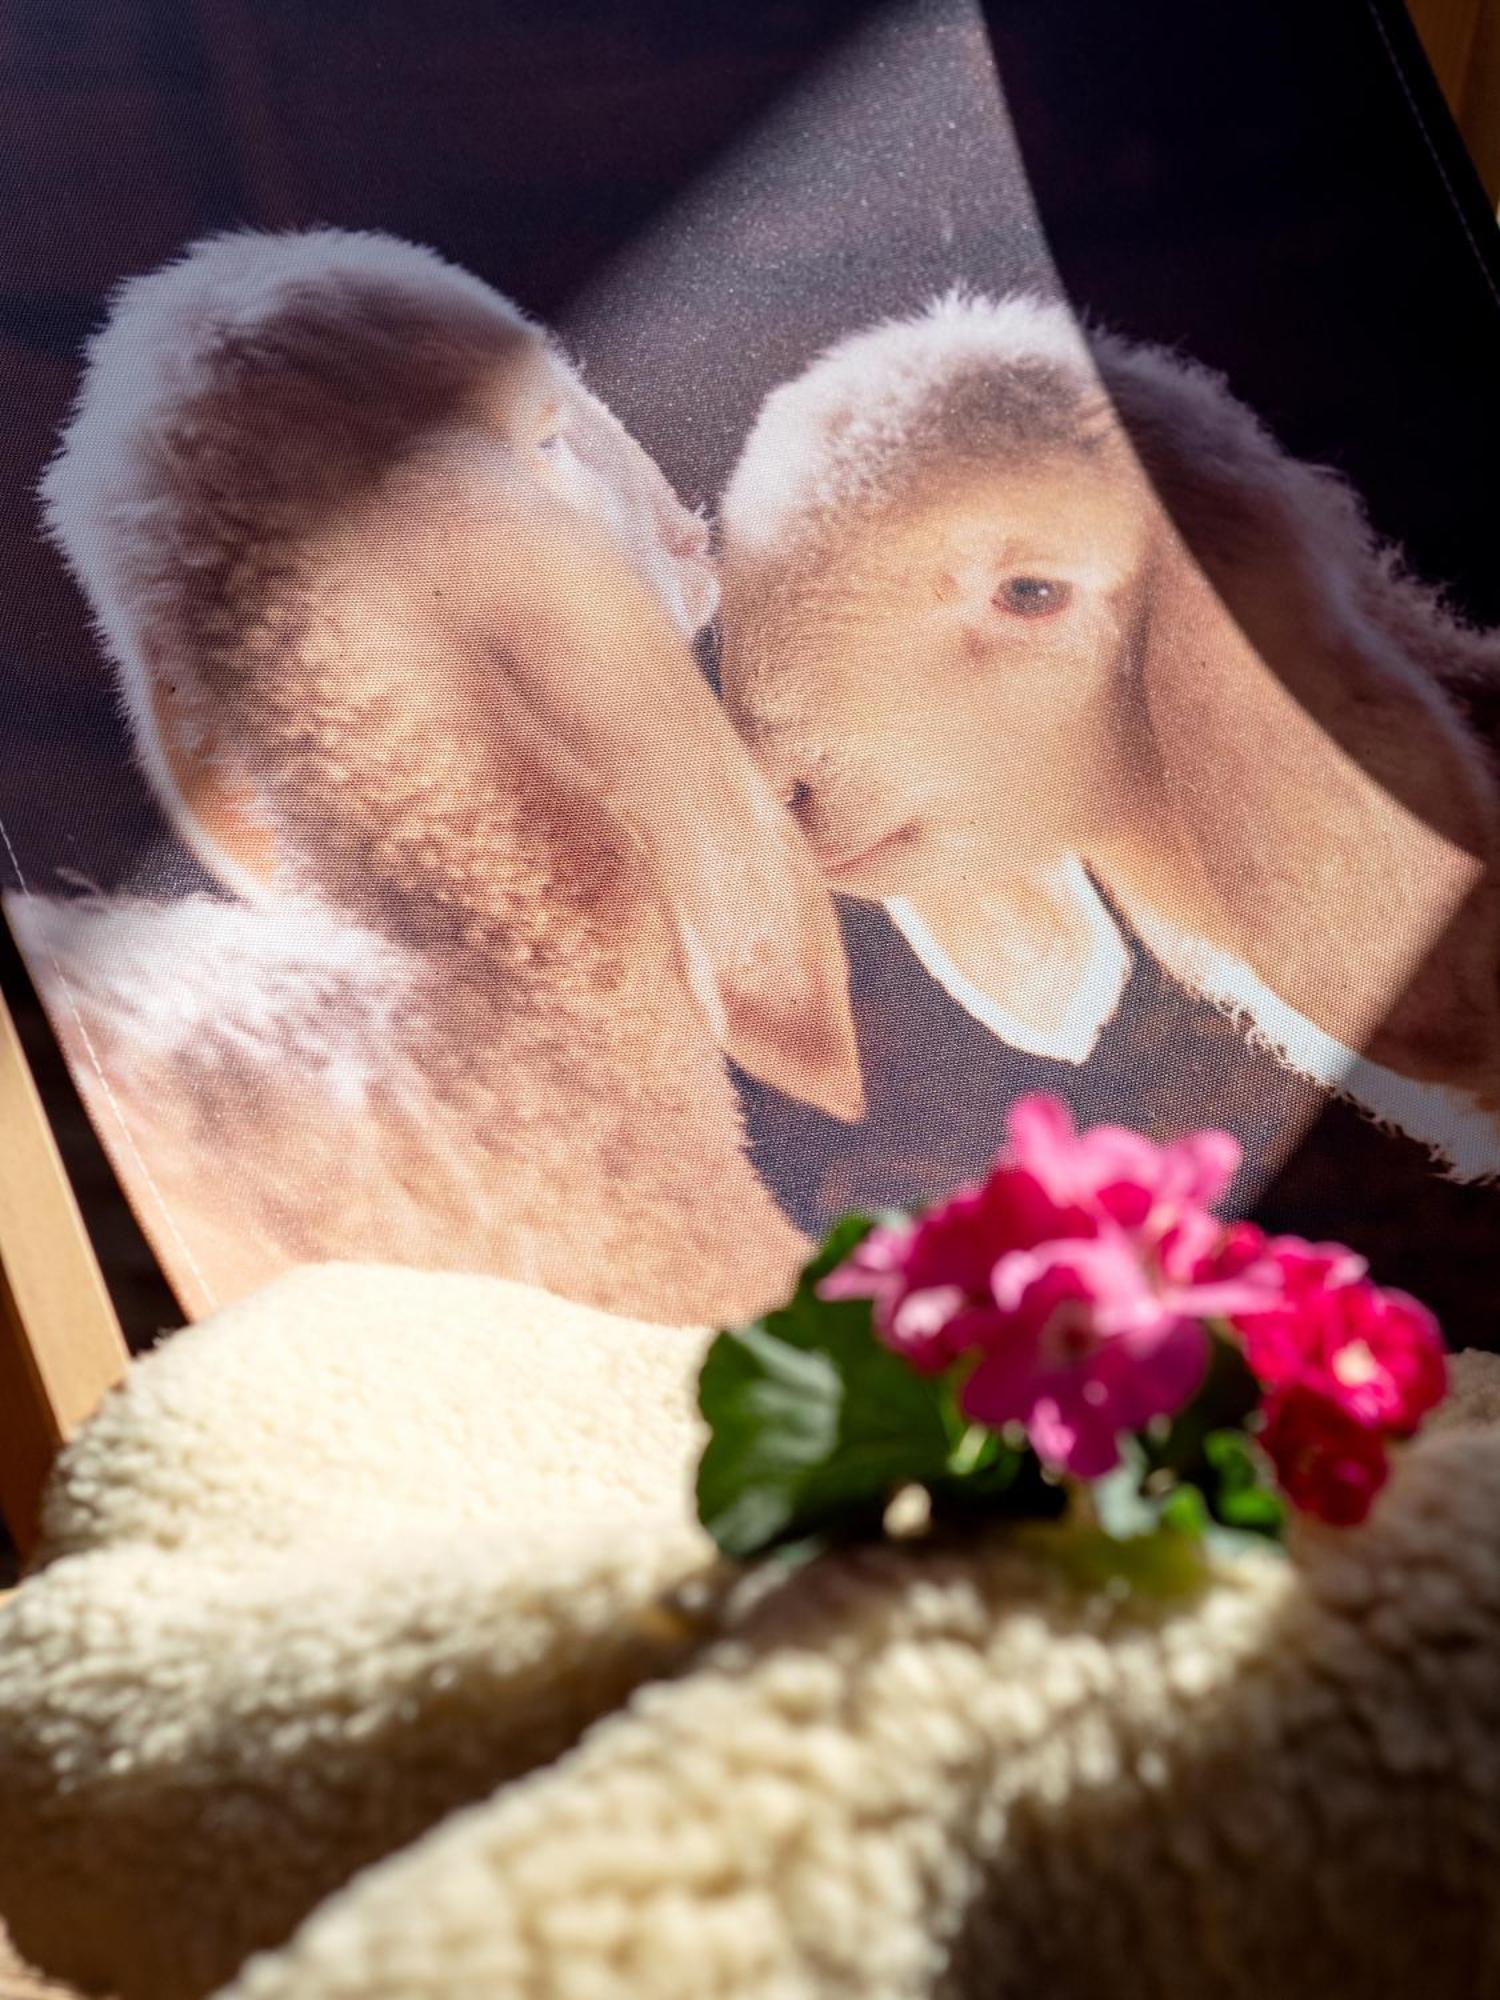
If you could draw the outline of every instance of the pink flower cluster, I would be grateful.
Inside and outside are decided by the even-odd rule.
[[[1261,1265],[1276,1274],[1273,1293],[1235,1321],[1250,1367],[1267,1392],[1261,1441],[1292,1504],[1339,1526],[1362,1520],[1388,1474],[1387,1440],[1410,1436],[1447,1390],[1446,1362],[1438,1324],[1424,1307],[1404,1293],[1378,1287],[1367,1278],[1364,1260],[1346,1249],[1283,1238],[1266,1242]]]
[[[1240,1165],[1239,1145],[1225,1132],[1203,1131],[1167,1146],[1110,1125],[1077,1134],[1065,1104],[1033,1096],[1012,1107],[1007,1144],[990,1176],[908,1223],[877,1227],[818,1288],[825,1298],[869,1297],[879,1338],[925,1374],[962,1366],[961,1407],[969,1420],[993,1427],[1020,1425],[1044,1465],[1087,1480],[1118,1463],[1120,1435],[1179,1412],[1196,1394],[1208,1369],[1210,1320],[1234,1327],[1266,1395],[1262,1441],[1293,1504],[1336,1522],[1360,1519],[1385,1475],[1385,1438],[1409,1433],[1444,1392],[1445,1370],[1437,1326],[1416,1302],[1370,1284],[1362,1261],[1347,1251],[1268,1237],[1250,1224],[1226,1225],[1210,1212]]]

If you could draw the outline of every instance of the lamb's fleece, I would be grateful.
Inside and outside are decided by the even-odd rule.
[[[496,1281],[328,1270],[288,1279],[148,1361],[75,1449],[52,1496],[50,1562],[0,1619],[0,1908],[47,1965],[158,2000],[201,1991],[255,1942],[279,1935],[335,1881],[464,1800],[481,1800],[351,1884],[226,1991],[247,2000],[988,2000],[1092,1995],[1500,1995],[1500,1448],[1493,1367],[1464,1369],[1465,1409],[1416,1445],[1366,1530],[1310,1537],[1293,1567],[1253,1557],[1175,1604],[1085,1594],[1001,1539],[959,1550],[887,1547],[728,1587],[687,1522],[684,1485],[696,1438],[685,1387],[701,1337],[609,1321]]]

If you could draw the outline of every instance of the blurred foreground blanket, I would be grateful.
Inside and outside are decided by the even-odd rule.
[[[54,1974],[134,2000],[226,1993],[253,2000],[1076,2000],[1086,1996],[1500,1995],[1500,1428],[1494,1364],[1465,1361],[1453,1414],[1414,1448],[1366,1528],[1304,1539],[1293,1564],[1258,1555],[1225,1567],[1202,1594],[1168,1603],[1083,1593],[997,1536],[960,1549],[889,1545],[739,1580],[716,1564],[689,1510],[699,1333],[622,1322],[498,1280],[333,1267],[295,1273],[147,1358],[67,1455],[51,1492],[45,1564],[0,1611],[0,1909],[23,1950]]]

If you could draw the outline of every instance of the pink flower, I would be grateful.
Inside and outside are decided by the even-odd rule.
[[[1207,1131],[1165,1147],[1115,1126],[1077,1134],[1066,1107],[1055,1099],[1029,1097],[1012,1108],[1007,1148],[984,1183],[965,1188],[911,1225],[878,1228],[819,1288],[824,1298],[870,1297],[879,1338],[925,1373],[974,1357],[961,1397],[966,1415],[990,1425],[1021,1424],[1044,1463],[1088,1478],[1106,1472],[1118,1459],[1117,1434],[1182,1408],[1202,1380],[1209,1353],[1203,1318],[1256,1307],[1276,1280],[1257,1231],[1253,1245],[1227,1231],[1206,1206],[1225,1189],[1239,1164],[1239,1145],[1227,1134]]]
[[[1078,1134],[1067,1106],[1054,1096],[1034,1095],[1017,1101],[1008,1119],[1009,1144],[1001,1160],[1030,1172],[1056,1201],[1088,1205],[1127,1227],[1144,1227],[1154,1214],[1164,1226],[1182,1206],[1205,1208],[1221,1197],[1241,1163],[1241,1148],[1229,1133],[1209,1129],[1163,1146],[1125,1128],[1103,1125]]]
[[[1203,1382],[1210,1351],[1206,1321],[1229,1319],[1241,1338],[1251,1370],[1267,1391],[1262,1439],[1293,1504],[1336,1523],[1361,1519],[1387,1474],[1386,1439],[1410,1434],[1445,1392],[1446,1366],[1437,1323],[1414,1299],[1373,1285],[1363,1259],[1342,1246],[1268,1237],[1252,1223],[1223,1224],[1211,1211],[1236,1173],[1241,1151],[1230,1134],[1206,1130],[1165,1146],[1114,1125],[1077,1133],[1067,1107],[1054,1098],[1030,1096],[1011,1109],[1007,1145],[990,1173],[913,1222],[879,1226],[818,1288],[825,1298],[870,1298],[879,1339],[925,1374],[962,1370],[959,1403],[969,1420],[994,1428],[1019,1425],[1045,1465],[1084,1478],[1100,1477],[1118,1463],[1120,1435],[1182,1410]]]
[[[1365,1277],[1363,1260],[1335,1246],[1311,1246],[1289,1238],[1269,1243],[1266,1253],[1282,1272],[1281,1297],[1236,1316],[1251,1372],[1272,1392],[1299,1384],[1339,1406],[1350,1418],[1375,1430],[1409,1436],[1447,1391],[1446,1359],[1438,1324],[1426,1308],[1402,1292],[1379,1288]]]
[[[1363,1520],[1388,1471],[1386,1439],[1410,1435],[1446,1392],[1447,1366],[1438,1324],[1428,1310],[1403,1293],[1378,1287],[1367,1277],[1365,1260],[1341,1246],[1311,1244],[1289,1237],[1268,1240],[1258,1267],[1275,1269],[1279,1285],[1274,1295],[1234,1317],[1250,1368],[1268,1391],[1261,1440],[1293,1505],[1339,1526]]]
[[[1333,1243],[1310,1243],[1293,1236],[1280,1236],[1267,1241],[1267,1253],[1278,1268],[1284,1289],[1293,1296],[1302,1296],[1352,1284],[1367,1275],[1367,1260],[1346,1246]]]
[[[1259,1440],[1275,1466],[1281,1486],[1295,1507],[1337,1526],[1350,1526],[1364,1519],[1389,1473],[1384,1440],[1378,1431],[1354,1418],[1339,1404],[1306,1385],[1296,1384],[1273,1393],[1266,1404],[1266,1421]]]
[[[909,1223],[876,1227],[846,1260],[820,1283],[819,1296],[829,1299],[870,1297],[878,1335],[923,1373],[938,1373],[978,1342],[971,1315],[992,1310],[991,1275],[998,1257],[1011,1247],[1033,1247],[1056,1237],[1088,1237],[1098,1225],[1083,1207],[1056,1202],[1032,1175],[997,1168],[984,1183],[961,1187],[950,1198]]]
[[[1198,1389],[1207,1366],[1208,1338],[1200,1322],[1181,1311],[1179,1301],[1157,1290],[1127,1233],[1113,1226],[1093,1239],[1053,1241],[1035,1250],[1010,1251],[997,1262],[993,1278],[995,1308],[976,1329],[981,1335],[981,1354],[960,1395],[966,1416],[996,1428],[1020,1422],[1042,1462],[1084,1478],[1106,1474],[1119,1461],[1118,1434],[1180,1409]]]

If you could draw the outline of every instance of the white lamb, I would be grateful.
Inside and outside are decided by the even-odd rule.
[[[773,784],[795,806],[833,889],[884,903],[932,974],[1003,1040],[1057,1060],[1087,1060],[1132,966],[1120,920],[1180,982],[1230,1013],[1292,1068],[1425,1144],[1462,1179],[1500,1174],[1500,788],[1449,687],[1500,684],[1500,634],[1471,631],[1376,538],[1346,482],[1289,457],[1217,377],[1177,356],[1100,335],[1086,342],[1066,309],[1027,297],[951,297],[916,316],[852,333],[766,399],[723,499],[724,699]]]
[[[320,232],[216,238],[123,290],[90,353],[80,401],[44,486],[49,524],[92,606],[143,771],[177,833],[225,887],[225,897],[13,899],[8,908],[103,1137],[190,1310],[203,1311],[296,1262],[341,1256],[500,1272],[665,1321],[751,1309],[776,1292],[805,1247],[749,1164],[725,1054],[784,1089],[850,1116],[861,1099],[839,926],[800,837],[726,724],[690,647],[717,598],[705,528],[549,341],[506,300],[429,251],[383,237]]]

